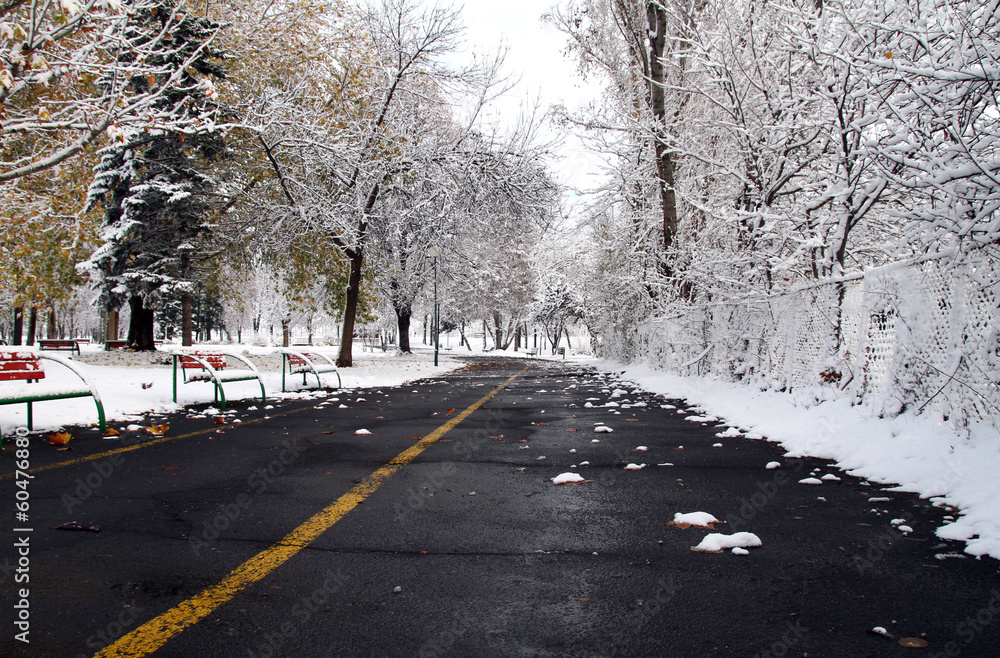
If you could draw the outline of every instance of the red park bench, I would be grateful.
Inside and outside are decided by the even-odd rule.
[[[257,380],[261,390],[261,401],[266,403],[266,395],[263,382],[256,366],[243,356],[230,352],[198,349],[184,351],[172,350],[173,364],[173,401],[177,403],[178,370],[182,375],[183,383],[202,381],[212,382],[215,390],[215,402],[221,402],[221,409],[225,409],[226,399],[222,384],[226,382]],[[247,369],[235,369],[230,367],[228,361],[229,357],[236,360],[247,366]]]
[[[324,355],[316,352],[304,352],[285,349],[282,353],[282,392],[286,391],[286,374],[291,375],[302,374],[302,385],[306,386],[308,373],[314,375],[316,379],[318,388],[323,388],[320,374],[334,373],[337,377],[339,389],[342,385],[341,379],[334,362]]]
[[[77,365],[64,358],[41,353],[31,348],[20,347],[14,348],[0,348],[0,405],[27,403],[27,426],[29,430],[33,429],[33,403],[37,402],[82,397],[92,397],[96,404],[99,420],[99,428],[102,432],[107,428],[103,405],[96,389],[85,373]],[[70,370],[81,380],[83,384],[56,384],[42,383],[45,373],[41,363],[43,359],[57,362]]]
[[[69,340],[39,339],[38,342],[39,349],[47,351],[67,351],[79,355],[80,351],[79,343],[75,340]]]

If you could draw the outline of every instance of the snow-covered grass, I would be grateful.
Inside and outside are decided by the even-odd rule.
[[[138,421],[145,414],[178,411],[187,405],[207,403],[213,401],[213,386],[207,382],[178,383],[178,404],[173,403],[171,356],[165,352],[137,353],[117,351],[107,352],[91,346],[72,359],[92,380],[103,402],[108,422]],[[437,368],[433,364],[433,352],[417,349],[413,355],[396,355],[391,352],[363,352],[358,349],[354,355],[354,367],[339,370],[343,385],[340,392],[352,389],[395,386],[413,380],[444,374],[462,366],[463,362],[442,353]],[[316,394],[314,388],[301,391],[301,376],[288,377],[290,392],[281,393],[281,356],[277,349],[238,345],[214,346],[205,348],[238,352],[249,358],[261,373],[268,400],[308,398]],[[34,403],[34,428],[42,431],[75,425],[89,425],[97,422],[96,406],[90,397]],[[0,405],[0,427],[7,436],[26,423],[26,404]],[[227,401],[246,400],[259,402],[260,388],[256,380],[224,383]],[[78,387],[81,381],[67,369],[54,362],[44,361],[45,384]],[[300,348],[321,352],[335,358],[335,348]],[[325,385],[336,386],[336,375],[321,375]],[[309,375],[309,387],[315,387],[315,378]]]
[[[593,362],[605,371],[624,371],[624,378],[650,391],[671,398],[680,398],[740,429],[749,439],[762,436],[783,446],[791,457],[809,456],[830,459],[849,474],[902,491],[913,492],[938,504],[960,509],[959,517],[936,530],[940,538],[966,541],[966,553],[978,556],[987,555],[1000,559],[1000,430],[986,422],[969,428],[962,434],[945,421],[928,415],[903,414],[894,418],[879,418],[869,407],[853,405],[848,398],[820,399],[814,392],[804,391],[792,394],[760,390],[741,384],[700,377],[682,377],[640,365],[626,366],[610,362]]]

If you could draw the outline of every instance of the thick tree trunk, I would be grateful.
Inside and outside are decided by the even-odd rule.
[[[57,317],[55,307],[50,307],[48,313],[47,339],[55,339],[59,338],[59,335],[57,323]]]
[[[410,327],[412,312],[410,305],[402,305],[397,308],[394,304],[394,308],[397,318],[398,340],[399,351],[403,353],[411,353],[410,338]]]
[[[117,309],[109,308],[107,311],[106,323],[104,341],[113,340],[117,340],[119,335],[119,313]]]
[[[363,265],[363,252],[360,248],[352,251],[348,254],[350,267],[346,297],[343,328],[340,352],[336,363],[337,367],[352,367],[353,363],[352,351],[353,345],[353,338],[359,299]]]
[[[181,338],[182,342],[182,346],[191,346],[193,343],[193,328],[192,305],[192,296],[190,292],[183,292],[181,298],[182,320],[182,333]]]
[[[37,308],[31,308],[29,312],[29,318],[26,344],[32,347],[35,343],[35,338],[37,323]]]
[[[127,341],[128,348],[137,351],[155,351],[155,347],[153,327],[154,327],[154,315],[153,310],[145,306],[145,300],[139,296],[133,296],[129,299],[130,311],[130,320]]]
[[[14,312],[13,327],[11,344],[17,346],[22,345],[23,339],[23,307],[15,307]]]

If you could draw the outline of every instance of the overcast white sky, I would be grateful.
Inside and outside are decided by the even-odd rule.
[[[508,47],[506,62],[507,71],[515,79],[520,78],[520,83],[499,102],[496,109],[501,118],[515,119],[524,103],[532,103],[537,99],[541,101],[540,112],[545,112],[551,104],[562,103],[571,108],[596,95],[594,87],[588,86],[576,72],[576,63],[565,55],[566,37],[551,26],[541,22],[541,16],[557,4],[557,0],[467,0],[463,5],[457,1],[454,6],[461,7],[467,29],[467,47],[492,53],[502,42]],[[585,188],[596,184],[591,174],[598,169],[596,158],[585,151],[578,140],[568,139],[559,150],[564,157],[556,173],[561,182]]]

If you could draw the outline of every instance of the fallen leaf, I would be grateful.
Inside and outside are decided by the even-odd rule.
[[[898,642],[900,646],[912,648],[926,648],[929,644],[926,640],[919,638],[908,637],[906,638],[901,638]]]
[[[168,466],[164,467],[161,467],[161,470],[175,470],[179,468],[178,466]]]
[[[169,426],[166,424],[155,425],[155,424],[144,428],[151,434],[157,436],[161,436],[167,431]]]
[[[574,427],[567,430],[568,431],[574,432],[579,431],[579,429],[578,427]]]
[[[50,529],[73,531],[81,531],[100,532],[100,526],[93,524],[85,524],[74,521],[67,522]]]
[[[421,435],[416,435],[418,436],[409,436],[410,440],[418,441],[422,439]]]
[[[225,419],[221,417],[215,417],[214,419],[214,423],[217,424],[225,424]]]
[[[454,408],[450,408],[446,410],[448,414],[452,414],[455,413],[456,409]]]
[[[47,435],[51,445],[62,446],[68,444],[71,438],[71,433],[63,431],[50,434]]]
[[[120,436],[120,432],[117,430],[113,428],[107,428],[107,429],[103,435],[109,437]]]

